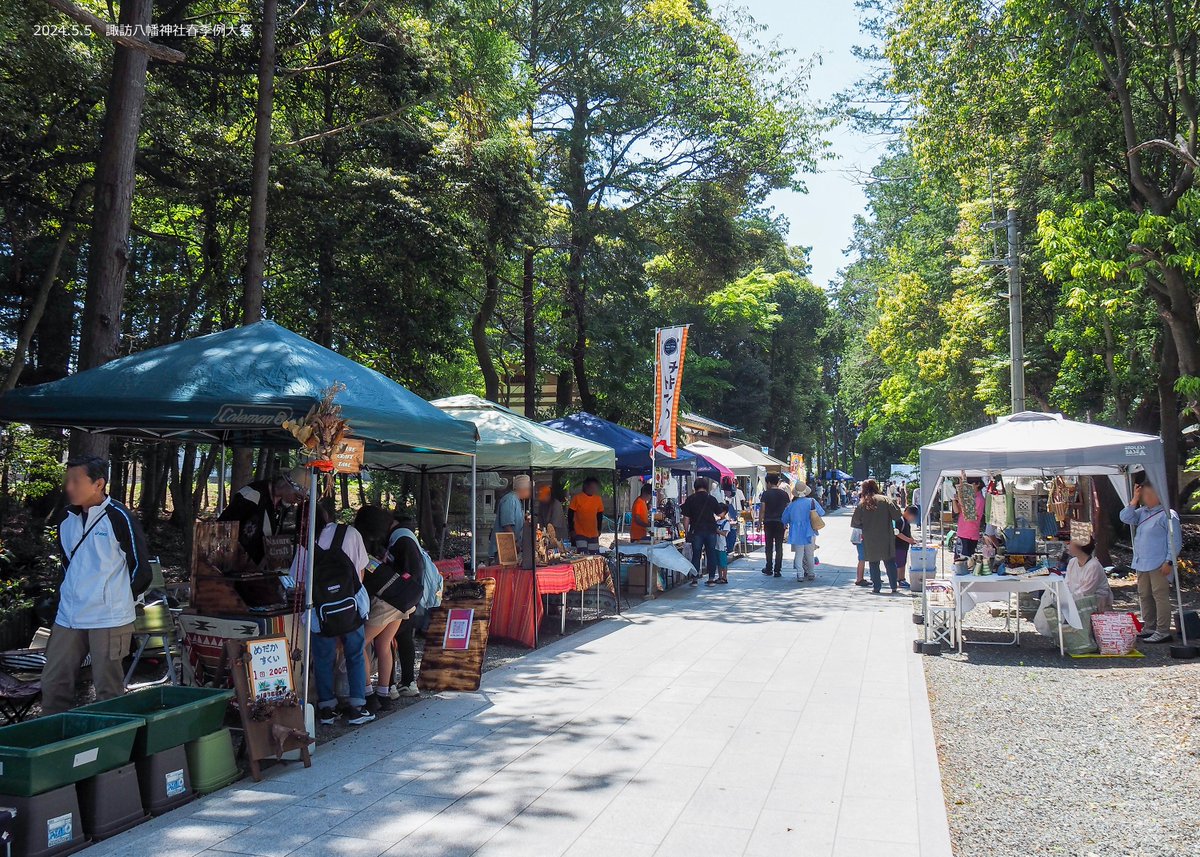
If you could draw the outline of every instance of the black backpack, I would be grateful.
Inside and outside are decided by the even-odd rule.
[[[385,561],[364,576],[364,585],[372,598],[378,598],[404,613],[420,605],[424,592],[422,573],[414,573],[403,567],[403,555],[394,558],[389,551],[385,556]]]
[[[319,626],[319,636],[337,637],[353,632],[362,626],[365,621],[360,612],[356,596],[362,586],[353,563],[342,549],[347,525],[338,524],[329,548],[315,547],[313,574],[313,606]]]

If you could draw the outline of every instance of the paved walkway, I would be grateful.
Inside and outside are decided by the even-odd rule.
[[[947,857],[951,854],[921,662],[911,651],[913,632],[907,599],[878,597],[852,586],[853,549],[848,543],[848,518],[838,514],[823,534],[818,584],[763,578],[760,559],[734,567],[729,586],[678,591],[486,674],[481,692],[431,698],[318,749],[311,770],[289,765],[258,785],[247,780],[92,848],[87,854],[174,857],[208,854],[439,857],[514,855],[713,857],[802,855]]]

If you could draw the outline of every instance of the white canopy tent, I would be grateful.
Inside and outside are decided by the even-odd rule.
[[[1072,475],[1108,477],[1124,501],[1129,500],[1133,473],[1144,472],[1147,481],[1154,487],[1165,505],[1170,506],[1162,441],[1160,437],[1063,419],[1062,415],[1037,412],[1024,412],[998,419],[996,423],[920,448],[920,499],[922,530],[928,520],[931,504],[945,478],[961,475],[987,477],[998,475],[1011,477]],[[1178,575],[1174,574],[1178,609],[1183,611]]]
[[[701,441],[685,446],[687,450],[719,464],[731,471],[735,476],[755,479],[761,466],[748,460],[733,450],[720,447]]]
[[[999,418],[996,423],[920,448],[920,507],[927,512],[943,478],[957,476],[965,471],[968,476],[1042,476],[1069,475],[1108,476],[1123,499],[1128,499],[1130,478],[1134,472],[1145,471],[1147,479],[1167,502],[1166,472],[1161,438],[1155,436],[1067,420],[1060,415],[1037,412],[1025,412],[1011,416]]]
[[[731,451],[750,462],[764,468],[768,471],[780,472],[788,467],[786,463],[769,455],[756,448],[746,444],[740,444],[731,448]]]

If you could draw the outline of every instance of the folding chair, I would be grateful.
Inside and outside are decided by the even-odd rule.
[[[0,714],[4,719],[5,725],[21,722],[35,703],[40,699],[41,689],[41,680],[23,681],[6,672],[0,672]]]
[[[163,657],[167,667],[166,678],[172,684],[179,684],[175,661],[181,654],[175,619],[175,612],[169,608],[165,588],[165,580],[160,562],[157,558],[150,561],[152,580],[150,587],[143,596],[143,603],[135,605],[137,610],[132,638],[136,646],[132,661],[125,676],[125,684],[129,685],[135,672],[143,657]]]

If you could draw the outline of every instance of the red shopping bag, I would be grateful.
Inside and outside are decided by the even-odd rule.
[[[1092,629],[1101,655],[1127,655],[1134,649],[1139,631],[1140,623],[1134,614],[1125,612],[1094,613],[1091,618]]]

